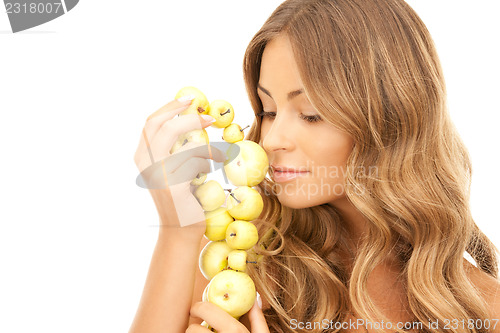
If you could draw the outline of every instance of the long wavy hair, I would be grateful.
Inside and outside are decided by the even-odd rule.
[[[269,302],[270,308],[264,312],[272,332],[298,332],[290,327],[293,318],[298,322],[321,322],[325,319],[342,322],[352,313],[372,322],[385,318],[377,309],[366,291],[367,278],[374,267],[390,254],[396,255],[411,317],[422,324],[421,332],[487,332],[480,328],[430,329],[429,321],[481,319],[490,318],[487,304],[471,282],[464,267],[464,253],[469,253],[480,269],[496,279],[498,274],[497,249],[473,221],[469,204],[471,175],[470,156],[450,118],[447,107],[445,82],[436,49],[427,28],[412,8],[402,0],[289,0],[282,3],[267,20],[248,45],[243,62],[245,84],[256,118],[246,138],[259,143],[262,119],[257,114],[263,110],[257,92],[262,54],[267,43],[280,34],[286,34],[291,43],[306,95],[322,118],[349,134],[354,140],[354,146],[347,163],[345,196],[369,221],[365,236],[353,255],[353,267],[345,267],[341,253],[353,253],[341,215],[334,206],[327,204],[301,209],[293,209],[281,205],[275,194],[273,181],[267,178],[257,186],[265,202],[264,211],[255,222],[262,240],[254,249],[262,258],[258,265],[251,265],[248,270],[262,296]],[[367,171],[374,166],[378,172],[371,174],[353,172],[362,168]],[[322,332],[321,327],[307,332]]]

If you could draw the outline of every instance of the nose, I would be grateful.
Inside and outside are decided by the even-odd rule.
[[[276,116],[272,121],[268,121],[265,125],[263,124],[261,137],[262,145],[266,152],[271,153],[275,151],[283,150],[288,151],[293,150],[294,146],[294,139],[295,135],[291,119],[290,120],[285,112],[277,112]]]

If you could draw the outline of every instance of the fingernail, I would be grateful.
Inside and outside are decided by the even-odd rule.
[[[195,97],[195,96],[191,94],[192,95],[187,95],[181,96],[181,97],[177,99],[177,101],[182,102],[190,101],[194,99]]]
[[[201,117],[202,117],[204,121],[212,123],[216,121],[216,119],[209,115],[201,115]]]
[[[256,293],[257,295],[256,300],[257,298],[257,303],[260,309],[262,309],[262,302],[260,294],[257,292]]]

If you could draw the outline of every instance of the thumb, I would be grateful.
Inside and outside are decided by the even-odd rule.
[[[252,307],[248,313],[248,318],[250,322],[251,328],[251,333],[269,333],[270,331],[261,308],[262,304],[259,293],[257,293],[256,299]]]

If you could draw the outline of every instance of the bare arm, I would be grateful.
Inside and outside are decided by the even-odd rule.
[[[209,282],[202,274],[197,265],[195,277],[195,280],[192,300],[191,304],[193,305],[197,302],[199,302],[202,300],[202,296],[205,288]],[[206,237],[202,237],[200,243],[198,254],[199,256],[204,246],[210,241]],[[190,317],[189,324],[194,323],[201,324],[202,320],[199,318]]]
[[[211,159],[221,162],[226,158],[223,152],[214,147],[210,149],[205,145],[188,143],[172,154],[168,153],[180,134],[209,126],[212,123],[196,114],[192,114],[176,117],[181,111],[186,109],[190,102],[174,100],[164,106],[149,117],[143,129],[134,160],[141,174],[141,186],[149,189],[158,212],[161,226],[153,254],[139,306],[131,326],[129,333],[144,333],[185,332],[188,325],[194,285],[197,272],[200,242],[206,227],[204,211],[193,194],[195,187],[189,183],[201,172],[210,172],[210,165],[206,159]]]
[[[198,244],[193,244],[193,238],[185,238],[182,233],[177,233],[172,230],[165,230],[160,232],[154,251],[140,303],[129,333],[185,332],[188,326],[189,316],[193,295],[193,290],[198,262]]]

